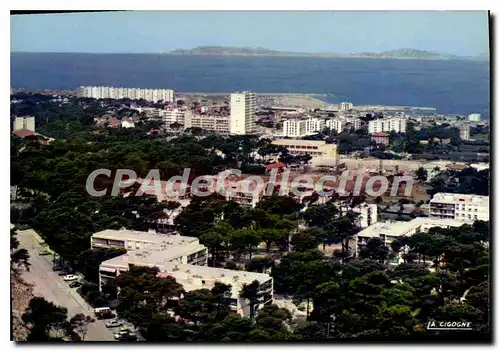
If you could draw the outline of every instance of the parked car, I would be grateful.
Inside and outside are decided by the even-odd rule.
[[[115,317],[115,315],[112,310],[108,307],[99,307],[101,308],[96,308],[94,309],[94,313],[97,319],[107,319]]]
[[[56,273],[60,276],[63,276],[70,275],[68,271],[66,270],[62,270]]]
[[[106,322],[106,326],[107,328],[120,327],[123,325],[123,322],[119,320],[113,319],[115,320],[113,320]]]
[[[65,275],[63,279],[66,281],[75,281],[79,279],[79,277],[75,275],[71,274],[67,274],[69,275]]]
[[[51,255],[50,251],[47,250],[43,250],[39,252],[39,254],[40,256]]]
[[[69,284],[70,288],[75,288],[79,287],[83,285],[81,282],[77,281],[74,281]]]
[[[137,341],[137,337],[135,333],[130,333],[125,335],[124,335],[118,338],[118,341]]]
[[[124,330],[114,334],[115,339],[118,340],[137,340],[137,335],[129,330]]]

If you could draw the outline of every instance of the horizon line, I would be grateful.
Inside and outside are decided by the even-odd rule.
[[[369,53],[376,54],[387,52],[403,50],[411,50],[422,51],[436,54],[453,56],[459,58],[473,58],[483,56],[487,54],[489,60],[491,55],[489,51],[485,52],[468,55],[453,54],[453,53],[411,48],[403,48],[378,51],[343,52],[331,51],[312,52],[300,51],[289,51],[270,49],[262,47],[253,47],[274,51],[277,53],[292,54],[312,54],[310,55],[331,54],[346,55],[347,58],[350,55],[356,55]],[[165,52],[100,52],[78,51],[32,51],[26,50],[14,51],[10,51],[11,54],[26,53],[56,54],[118,54],[159,55],[183,55],[179,53],[174,53],[171,51],[182,50],[194,50],[201,47],[215,47],[236,49],[253,48],[250,46],[247,47],[243,46],[240,47],[207,45],[205,46],[200,46],[189,49],[176,49]],[[221,54],[221,56],[246,56],[244,55],[227,55]],[[265,54],[256,55],[257,56],[274,56]],[[206,54],[210,56],[216,56],[219,54]],[[199,54],[187,54],[190,55],[203,55],[203,53]],[[337,58],[332,56],[324,58]],[[339,56],[338,58],[343,58]]]

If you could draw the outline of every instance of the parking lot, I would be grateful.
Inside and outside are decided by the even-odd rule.
[[[33,230],[18,231],[17,237],[20,243],[20,248],[24,248],[28,250],[30,257],[30,271],[23,272],[22,277],[28,283],[33,284],[33,291],[34,295],[43,297],[47,300],[64,307],[68,308],[68,318],[80,313],[94,317],[94,309],[77,293],[76,288],[70,288],[70,282],[66,282],[62,277],[52,270],[52,255],[40,255],[39,253],[45,249],[41,244],[38,235]],[[86,341],[114,341],[114,329],[106,328],[105,324],[106,320],[97,320],[88,326],[88,332],[85,338]]]

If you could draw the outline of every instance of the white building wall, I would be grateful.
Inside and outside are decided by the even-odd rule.
[[[406,133],[407,119],[403,117],[391,117],[393,118],[380,119],[369,121],[368,130],[370,134],[381,132],[389,132],[394,131],[398,133]]]
[[[331,118],[333,119],[328,119],[326,122],[326,127],[333,131],[337,131],[337,133],[343,132],[342,131],[345,125],[345,121],[341,119],[335,118]]]
[[[231,94],[230,104],[231,114],[230,130],[231,134],[235,134],[239,135],[250,134],[255,131],[255,94],[248,92],[243,92],[241,93],[235,93]]]

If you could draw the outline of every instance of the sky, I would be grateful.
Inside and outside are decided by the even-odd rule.
[[[75,52],[98,53],[164,53],[176,49],[187,49],[206,45],[229,46],[258,46],[281,51],[354,53],[361,52],[376,52],[404,48],[443,52],[465,56],[472,56],[488,52],[488,13],[484,11],[394,11],[375,12],[369,11],[311,11],[255,12],[212,11],[208,12],[194,11],[136,11],[130,12],[19,15],[11,16],[11,52]]]

